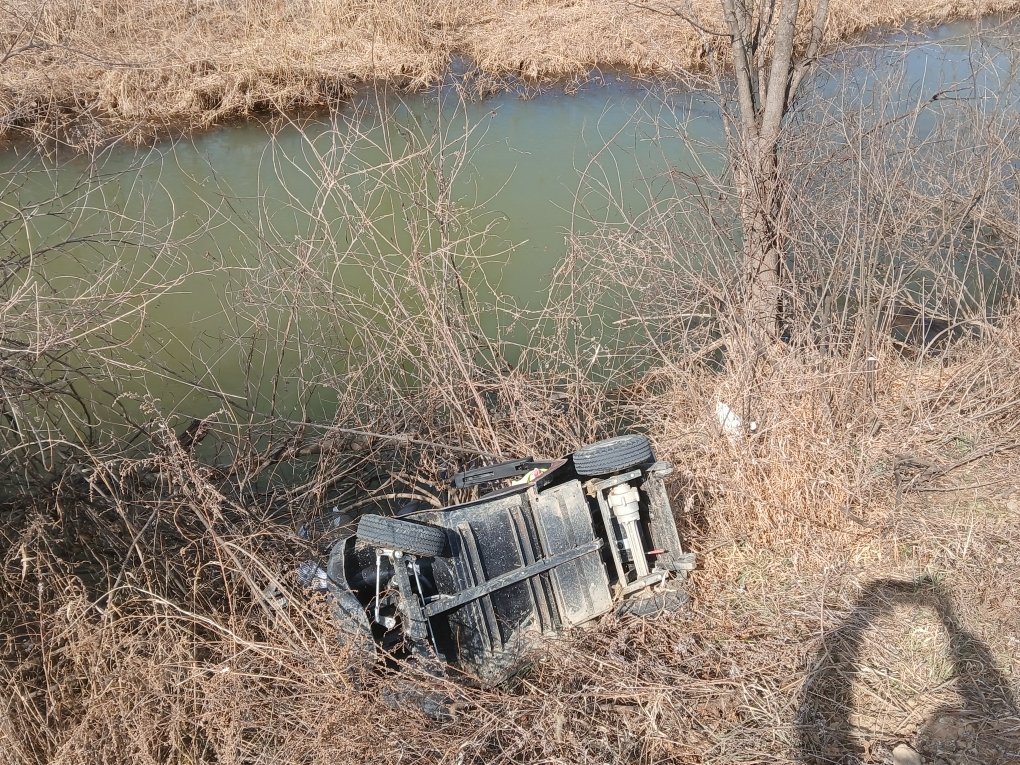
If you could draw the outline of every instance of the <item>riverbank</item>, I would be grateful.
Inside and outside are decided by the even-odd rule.
[[[693,575],[691,608],[647,618],[605,620],[545,644],[531,669],[508,685],[483,692],[409,667],[395,674],[352,667],[349,650],[339,647],[327,604],[306,595],[287,574],[299,554],[291,531],[237,513],[171,441],[162,462],[175,494],[154,508],[126,505],[140,528],[133,541],[120,530],[114,508],[69,513],[59,527],[44,508],[7,523],[0,533],[22,542],[3,551],[0,685],[9,699],[0,718],[0,764],[330,762],[357,764],[385,762],[520,765],[539,762],[670,763],[697,765],[840,762],[895,763],[891,751],[910,745],[931,764],[1006,765],[1017,750],[1020,607],[1005,585],[1020,568],[1015,412],[1020,316],[1012,315],[988,342],[975,343],[951,357],[914,363],[891,352],[880,353],[874,395],[845,383],[857,373],[850,360],[834,360],[825,373],[792,354],[779,358],[766,395],[773,415],[754,438],[728,439],[704,415],[718,380],[670,369],[675,384],[641,405],[653,416],[658,454],[679,467],[670,489],[702,568]],[[98,597],[69,566],[60,530],[87,558],[103,554],[103,540],[137,547],[136,555],[106,553],[125,581]],[[386,703],[405,694],[410,681],[454,701],[451,720],[429,720],[415,705]],[[266,612],[257,595],[269,576],[293,593],[287,612]],[[171,519],[140,527],[146,516]],[[104,466],[101,481],[117,480]]]
[[[410,91],[438,81],[454,56],[462,56],[476,69],[486,88],[498,87],[504,78],[538,81],[579,77],[594,68],[621,67],[640,73],[676,76],[700,72],[706,66],[706,35],[662,8],[619,0],[534,0],[510,5],[492,0],[471,3],[406,0],[390,3],[341,0],[97,0],[86,4],[75,0],[17,0],[0,10],[3,31],[0,71],[0,137],[19,131],[62,137],[78,145],[113,135],[143,140],[171,129],[187,132],[233,117],[280,113],[329,104],[352,93],[359,84],[382,81]],[[827,31],[830,41],[853,39],[869,29],[943,23],[954,19],[1020,12],[1020,0],[896,2],[834,0]],[[708,29],[719,26],[715,0],[696,0],[692,6]]]
[[[471,765],[918,762],[960,765],[1007,765],[1020,749],[1020,603],[1008,584],[1020,570],[1020,288],[1020,137],[1014,37],[999,45],[916,46],[863,76],[871,86],[815,88],[788,132],[785,200],[792,267],[783,310],[789,341],[719,365],[720,339],[738,351],[745,309],[733,229],[740,195],[715,150],[723,129],[691,104],[643,105],[611,87],[555,99],[493,99],[429,123],[406,97],[399,114],[345,109],[333,123],[272,132],[250,125],[136,152],[119,148],[55,163],[31,150],[0,173],[7,186],[0,327],[0,765],[379,763]],[[647,617],[611,618],[543,642],[532,665],[506,685],[486,691],[426,673],[428,663],[366,662],[340,641],[330,603],[300,585],[298,567],[318,549],[295,530],[344,512],[387,509],[446,482],[455,470],[527,455],[550,458],[622,431],[645,432],[675,469],[668,485],[688,547],[698,553],[689,609]],[[182,89],[116,92],[116,104],[141,110],[131,119],[74,102],[45,129],[146,131],[176,123],[144,118],[145,98],[187,96]],[[408,696],[409,683],[451,699],[450,719],[429,719]],[[510,262],[538,299],[538,308],[509,292]],[[615,149],[656,152],[667,164],[625,164]],[[139,17],[138,34],[158,35],[178,22]],[[718,422],[723,401],[757,428]],[[533,109],[543,100],[576,108],[573,116]],[[534,143],[518,143],[499,121],[515,121]],[[541,207],[559,208],[579,226],[541,217]],[[285,609],[266,602],[266,588],[290,595]],[[186,409],[185,396],[202,396],[205,411]],[[487,124],[471,117],[475,106],[494,112]],[[603,196],[623,218],[600,215]],[[477,230],[504,241],[488,251]],[[520,228],[498,229],[492,210]],[[217,3],[189,0],[195,14]]]

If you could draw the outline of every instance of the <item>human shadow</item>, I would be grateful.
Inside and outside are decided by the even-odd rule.
[[[958,763],[1020,762],[1013,759],[1020,740],[1020,711],[1008,681],[997,668],[987,645],[962,626],[946,591],[928,576],[913,580],[880,579],[868,585],[843,623],[825,635],[813,667],[802,690],[797,721],[802,763],[852,765],[865,761],[865,748],[850,725],[854,686],[866,634],[881,615],[899,605],[931,609],[946,631],[959,704],[938,709],[919,732],[915,747],[929,759],[946,751],[964,753],[947,757],[944,761]],[[954,737],[968,741],[951,741]]]

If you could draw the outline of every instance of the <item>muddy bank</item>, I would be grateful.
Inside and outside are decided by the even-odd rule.
[[[118,135],[142,139],[174,128],[188,132],[232,117],[289,112],[345,99],[359,83],[384,81],[412,91],[441,78],[455,54],[475,65],[484,89],[498,87],[503,77],[538,80],[575,78],[597,67],[621,67],[640,73],[683,75],[704,70],[712,38],[670,14],[622,0],[525,0],[511,4],[492,0],[441,2],[434,0],[192,0],[183,3],[170,0],[15,0],[0,11],[0,136],[23,130],[85,144],[98,137]],[[828,27],[830,40],[850,39],[869,29],[895,27],[909,23],[936,24],[959,18],[1020,11],[1020,0],[898,2],[833,0]],[[694,0],[692,7],[707,28],[721,27],[716,0]]]

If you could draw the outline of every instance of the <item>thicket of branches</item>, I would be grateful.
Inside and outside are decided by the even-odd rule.
[[[182,280],[185,241],[141,212],[129,218],[97,205],[109,180],[90,171],[28,210],[18,204],[19,173],[5,176],[0,320],[2,576],[0,762],[216,761],[428,761],[475,762],[711,760],[730,723],[752,738],[739,718],[708,730],[700,703],[715,705],[757,653],[720,642],[729,622],[606,623],[579,642],[565,640],[514,687],[483,693],[448,687],[461,708],[454,722],[438,723],[379,701],[386,674],[353,675],[322,604],[300,592],[290,572],[314,550],[292,532],[328,505],[356,511],[414,497],[440,502],[429,487],[458,466],[522,454],[551,456],[625,427],[649,431],[661,455],[678,463],[677,502],[693,540],[734,539],[820,556],[884,523],[917,489],[952,484],[961,468],[1016,449],[1020,337],[1012,268],[1020,255],[1016,81],[999,83],[1000,103],[981,90],[925,89],[909,102],[874,84],[857,90],[836,59],[826,65],[838,88],[817,80],[783,140],[784,161],[798,173],[786,191],[786,336],[741,368],[723,363],[727,343],[744,331],[737,192],[732,174],[705,167],[655,177],[647,213],[570,239],[543,311],[525,313],[489,296],[481,253],[491,220],[456,189],[481,136],[458,107],[433,123],[365,129],[365,115],[342,111],[332,132],[305,140],[301,157],[273,154],[273,162],[309,176],[315,198],[294,191],[289,202],[308,224],[298,243],[262,223],[240,232],[259,257],[230,301],[240,356],[262,375],[245,391],[219,389],[198,371],[215,413],[189,422],[159,400],[113,381],[160,371],[132,345],[150,305]],[[789,757],[791,723],[780,705],[766,709],[780,735],[753,744],[776,759]],[[758,427],[735,438],[720,432],[713,407],[726,400]],[[127,274],[93,254],[114,246],[153,265]],[[67,211],[103,217],[102,234],[78,241]],[[84,269],[71,281],[55,278],[53,260],[78,255]],[[270,609],[260,594],[270,583],[292,595],[288,611]],[[333,420],[313,420],[312,398],[327,392]],[[354,155],[369,143],[381,159],[367,165]],[[282,405],[287,386],[298,408]],[[353,289],[354,271],[369,279]]]

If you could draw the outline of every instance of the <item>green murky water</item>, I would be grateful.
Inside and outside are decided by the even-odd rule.
[[[554,91],[526,100],[509,94],[477,102],[463,102],[452,84],[411,98],[366,94],[339,112],[291,122],[247,123],[144,149],[110,145],[92,157],[43,157],[24,146],[0,154],[0,197],[7,245],[31,255],[33,268],[20,271],[4,288],[52,295],[51,301],[73,309],[63,326],[35,330],[81,334],[107,316],[121,316],[87,341],[128,344],[105,384],[81,392],[86,401],[120,403],[136,414],[143,391],[157,398],[161,411],[199,417],[229,402],[298,419],[330,420],[331,394],[351,355],[386,351],[365,344],[368,328],[435,309],[408,281],[415,269],[436,267],[436,251],[484,306],[484,331],[512,343],[528,341],[530,316],[545,304],[549,279],[567,252],[568,237],[638,217],[656,200],[688,192],[681,179],[722,172],[723,129],[710,98],[611,75],[569,94]],[[975,43],[959,37],[969,26],[940,29],[922,46],[903,36],[848,55],[849,71],[820,80],[821,92],[861,105],[875,86],[892,86],[904,103],[940,93],[965,94],[982,108],[1016,87],[1017,52],[1008,43],[975,57]],[[879,55],[880,66],[856,66],[852,57]]]

